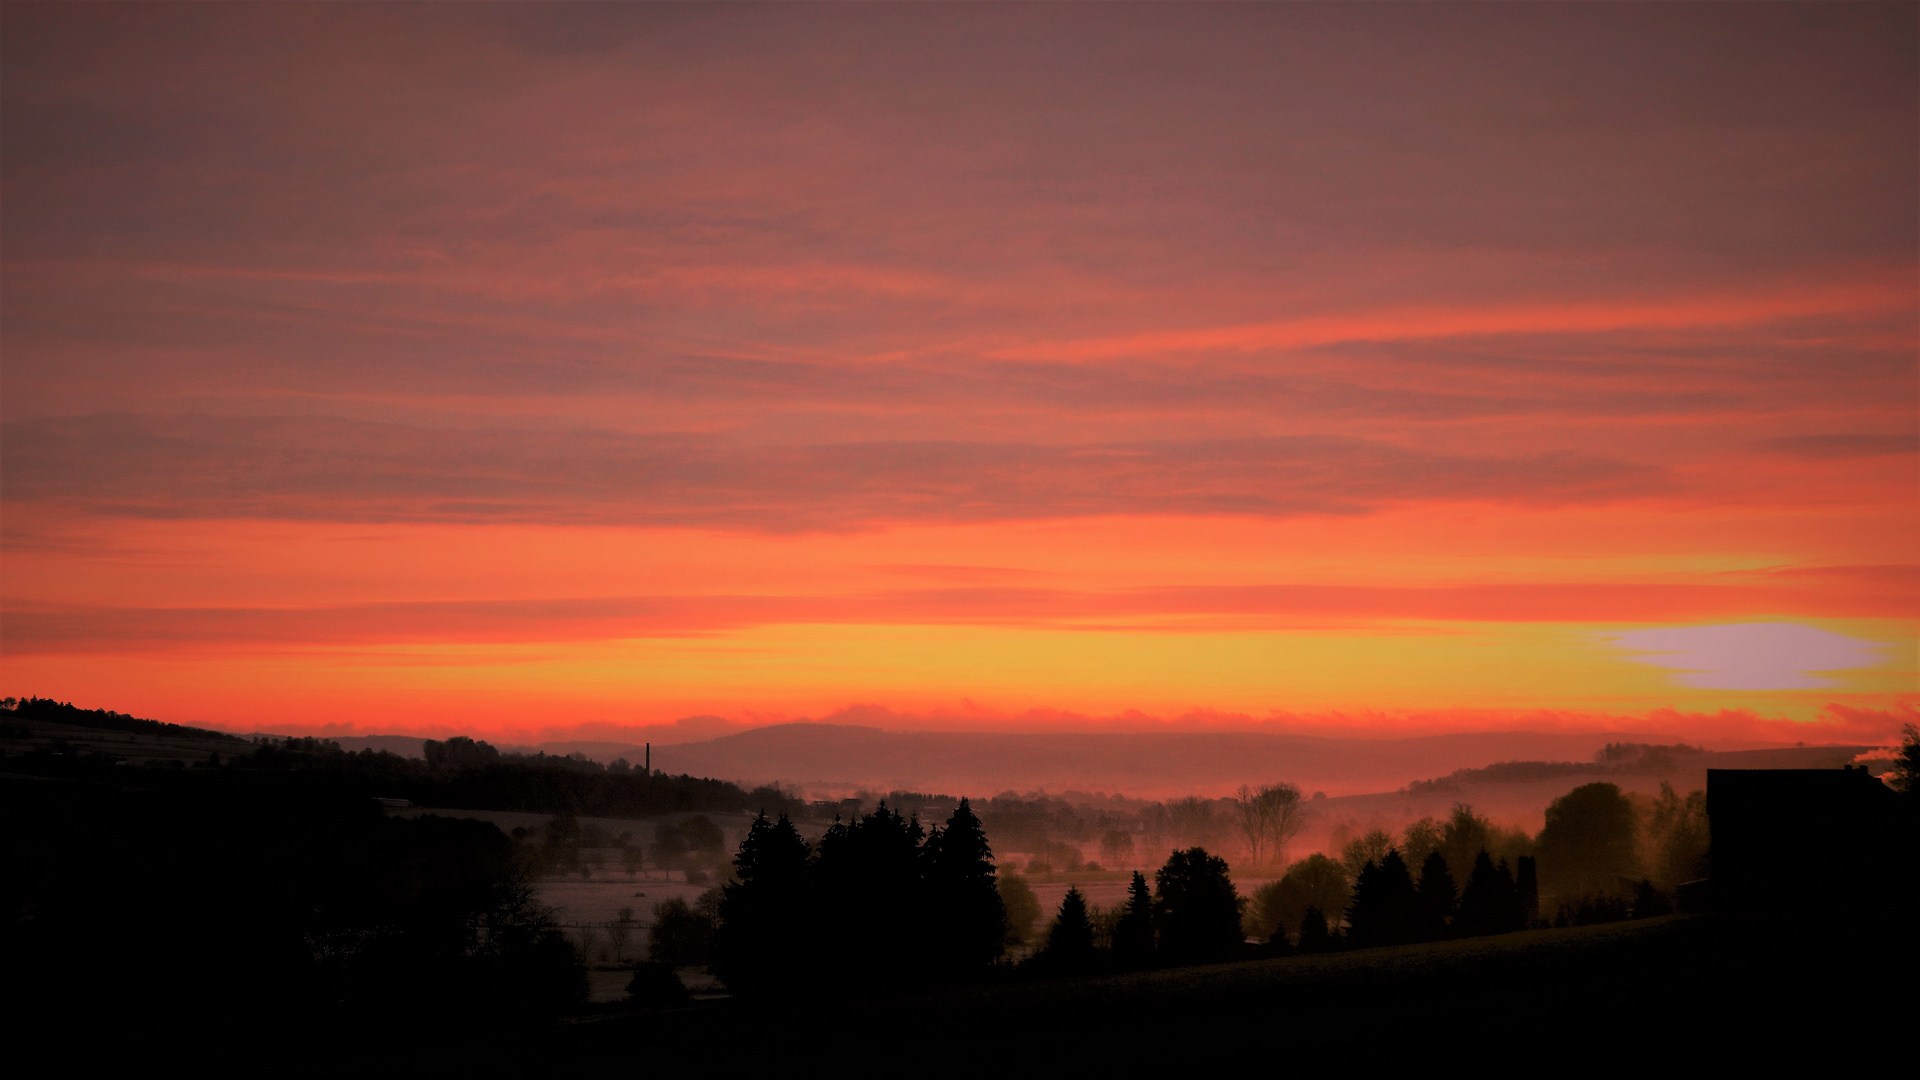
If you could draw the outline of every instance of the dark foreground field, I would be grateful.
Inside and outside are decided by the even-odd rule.
[[[376,1072],[412,1075],[586,1075],[598,1070],[688,1067],[722,1074],[831,1068],[945,1075],[974,1070],[1157,1073],[1199,1066],[1399,1072],[1430,1063],[1482,1063],[1505,1074],[1762,1063],[1813,1053],[1870,1067],[1903,1058],[1914,1007],[1910,935],[1858,942],[1821,929],[1761,916],[1713,915],[1528,932],[1456,942],[1115,976],[918,994],[904,990],[828,1000],[801,988],[772,1008],[717,1001],[678,1011],[610,1016],[452,1045],[431,1041],[319,1066],[320,1072]]]

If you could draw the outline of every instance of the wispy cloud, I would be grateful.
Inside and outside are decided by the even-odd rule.
[[[1629,653],[1634,660],[1672,669],[1677,682],[1690,687],[1757,691],[1812,689],[1837,685],[1830,673],[1874,666],[1884,661],[1889,651],[1906,646],[1861,640],[1803,624],[1774,622],[1652,628],[1610,635],[1606,640]]]

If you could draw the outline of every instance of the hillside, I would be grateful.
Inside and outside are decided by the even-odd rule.
[[[1589,761],[1605,744],[1636,737],[1613,733],[1488,732],[1405,738],[1339,738],[1252,732],[1017,734],[993,732],[903,732],[839,725],[789,723],[669,748],[654,747],[654,768],[731,779],[751,785],[775,781],[797,784],[811,792],[848,794],[859,787],[982,794],[1043,789],[1118,792],[1140,797],[1229,794],[1241,784],[1286,780],[1332,797],[1396,790],[1412,782],[1501,761]]]
[[[618,1016],[573,1026],[562,1036],[513,1037],[457,1050],[503,1075],[581,1072],[630,1062],[634,1046],[674,1060],[697,1058],[725,1046],[729,1069],[789,1066],[830,1056],[835,1068],[912,1063],[924,1071],[1064,1068],[1074,1075],[1244,1064],[1260,1060],[1373,1073],[1417,1060],[1434,1048],[1492,1054],[1510,1061],[1518,1048],[1555,1052],[1645,1026],[1681,1029],[1660,1060],[1711,1056],[1719,1062],[1761,1049],[1760,1024],[1788,1001],[1800,1030],[1892,1031],[1898,1001],[1847,994],[1806,996],[1805,986],[1863,986],[1876,961],[1872,938],[1842,942],[1822,934],[1781,935],[1771,921],[1735,916],[1674,917],[1573,929],[1539,930],[1470,940],[1039,983],[1005,983],[944,992],[880,987],[847,1000],[812,1000],[798,988],[764,1010],[722,1000],[662,1014]],[[1529,1055],[1518,1058],[1527,1073],[1552,1062]],[[436,1068],[452,1068],[442,1048],[431,1059]]]

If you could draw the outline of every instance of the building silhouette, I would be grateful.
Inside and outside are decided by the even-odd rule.
[[[1707,770],[1707,793],[1712,865],[1709,894],[1712,906],[1730,908],[1830,907],[1837,902],[1863,904],[1889,903],[1898,894],[1907,863],[1901,797],[1861,766],[1838,769]]]

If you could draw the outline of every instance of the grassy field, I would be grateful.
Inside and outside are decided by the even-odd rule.
[[[896,985],[829,995],[800,983],[775,1003],[716,1001],[664,1013],[611,1015],[506,1038],[457,1056],[389,1057],[382,1064],[406,1072],[431,1061],[438,1074],[539,1075],[617,1067],[641,1058],[660,1067],[705,1063],[724,1073],[810,1066],[946,1074],[979,1070],[1137,1075],[1200,1068],[1286,1072],[1306,1067],[1365,1074],[1414,1069],[1423,1060],[1479,1059],[1516,1073],[1721,1066],[1817,1050],[1869,1064],[1884,1052],[1910,1017],[1911,993],[1881,977],[1910,957],[1911,928],[1861,940],[1785,927],[1769,918],[1719,915],[1667,918],[1583,928],[1533,931],[1464,941],[1049,982],[1009,982],[941,992]]]
[[[205,763],[215,753],[225,758],[250,751],[252,747],[246,740],[214,734],[187,737],[84,727],[6,714],[0,714],[0,751],[15,754],[47,749],[63,743],[82,753],[112,755],[135,765],[170,765],[177,762],[184,766]]]

